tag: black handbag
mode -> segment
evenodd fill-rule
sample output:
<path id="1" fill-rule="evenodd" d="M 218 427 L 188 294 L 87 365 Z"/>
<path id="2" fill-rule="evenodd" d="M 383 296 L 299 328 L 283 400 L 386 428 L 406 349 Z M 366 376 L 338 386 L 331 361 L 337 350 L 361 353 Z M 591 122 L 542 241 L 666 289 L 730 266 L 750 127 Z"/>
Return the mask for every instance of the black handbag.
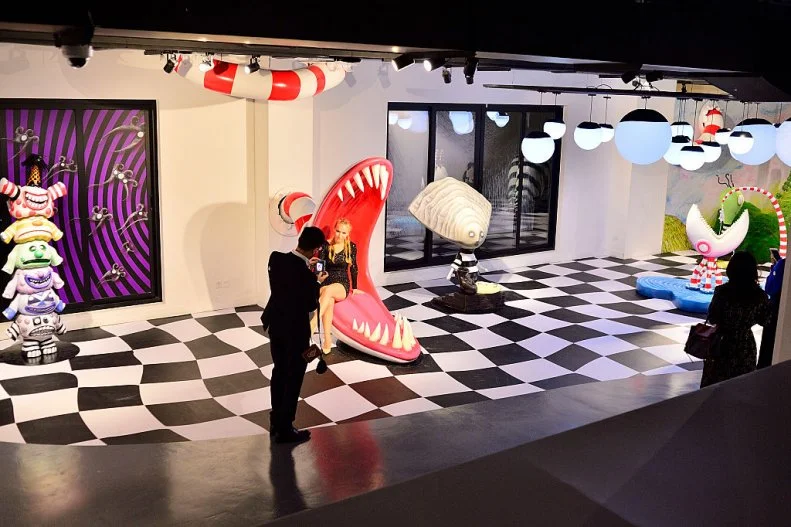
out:
<path id="1" fill-rule="evenodd" d="M 708 324 L 708 316 L 705 322 L 696 324 L 691 327 L 688 338 L 686 342 L 684 350 L 687 354 L 700 359 L 705 360 L 711 357 L 716 346 L 718 346 L 721 339 L 717 326 Z"/>

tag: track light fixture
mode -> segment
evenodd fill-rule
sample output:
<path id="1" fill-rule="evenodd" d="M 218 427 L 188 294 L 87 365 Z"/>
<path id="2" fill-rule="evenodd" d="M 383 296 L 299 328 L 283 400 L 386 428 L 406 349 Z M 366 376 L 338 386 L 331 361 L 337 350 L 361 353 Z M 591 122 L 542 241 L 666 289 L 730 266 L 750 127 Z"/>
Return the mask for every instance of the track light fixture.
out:
<path id="1" fill-rule="evenodd" d="M 475 57 L 468 57 L 465 62 L 463 70 L 467 85 L 468 84 L 473 84 L 474 78 L 478 63 L 478 59 Z"/>
<path id="2" fill-rule="evenodd" d="M 444 58 L 428 58 L 423 60 L 423 64 L 426 71 L 432 71 L 444 65 L 446 61 Z"/>
<path id="3" fill-rule="evenodd" d="M 451 71 L 448 67 L 444 67 L 441 73 L 443 80 L 445 84 L 450 84 L 452 79 L 451 75 Z"/>
<path id="4" fill-rule="evenodd" d="M 169 74 L 174 70 L 175 66 L 174 56 L 170 54 L 167 54 L 166 57 L 167 57 L 165 65 L 163 66 L 163 70 L 167 73 Z"/>
<path id="5" fill-rule="evenodd" d="M 653 72 L 648 72 L 645 74 L 645 78 L 646 82 L 650 84 L 659 80 L 663 80 L 663 75 L 661 72 L 651 71 Z"/>
<path id="6" fill-rule="evenodd" d="M 199 70 L 204 73 L 210 71 L 214 66 L 213 59 L 213 55 L 207 53 L 203 61 L 198 66 Z"/>
<path id="7" fill-rule="evenodd" d="M 626 71 L 628 72 L 624 72 L 621 76 L 621 80 L 626 84 L 629 84 L 631 81 L 635 79 L 637 75 L 636 72 L 632 71 Z"/>
<path id="8" fill-rule="evenodd" d="M 399 56 L 392 59 L 391 63 L 393 67 L 397 72 L 412 64 L 416 61 L 412 56 L 405 54 Z"/>
<path id="9" fill-rule="evenodd" d="M 260 69 L 259 60 L 259 56 L 256 55 L 251 57 L 250 61 L 244 68 L 245 73 L 249 75 L 256 72 Z"/>

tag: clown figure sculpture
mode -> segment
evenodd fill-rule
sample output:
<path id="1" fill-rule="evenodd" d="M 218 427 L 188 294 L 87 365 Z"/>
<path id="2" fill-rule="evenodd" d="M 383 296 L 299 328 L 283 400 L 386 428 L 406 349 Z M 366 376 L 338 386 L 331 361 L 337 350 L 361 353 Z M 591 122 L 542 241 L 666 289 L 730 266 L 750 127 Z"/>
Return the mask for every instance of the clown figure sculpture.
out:
<path id="1" fill-rule="evenodd" d="M 28 168 L 26 186 L 19 186 L 4 178 L 0 178 L 0 192 L 9 196 L 9 211 L 16 221 L 0 234 L 0 238 L 4 243 L 16 242 L 2 270 L 12 276 L 3 292 L 3 298 L 13 299 L 2 315 L 13 322 L 6 333 L 14 340 L 22 339 L 22 351 L 26 358 L 56 353 L 57 348 L 54 336 L 65 333 L 65 327 L 59 315 L 65 308 L 65 304 L 54 290 L 64 287 L 64 282 L 52 268 L 61 264 L 63 260 L 56 250 L 48 242 L 61 240 L 63 232 L 49 220 L 54 214 L 54 200 L 67 194 L 65 184 L 58 182 L 46 189 L 41 188 L 42 175 L 48 168 L 41 156 L 33 154 L 22 164 Z"/>

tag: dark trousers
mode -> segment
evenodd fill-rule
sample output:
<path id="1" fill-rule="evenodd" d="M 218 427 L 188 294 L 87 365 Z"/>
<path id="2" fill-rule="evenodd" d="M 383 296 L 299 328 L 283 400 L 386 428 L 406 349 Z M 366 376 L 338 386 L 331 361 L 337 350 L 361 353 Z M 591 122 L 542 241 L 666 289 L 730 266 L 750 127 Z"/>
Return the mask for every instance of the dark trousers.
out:
<path id="1" fill-rule="evenodd" d="M 771 366 L 772 362 L 778 314 L 779 314 L 779 302 L 771 302 L 772 313 L 770 322 L 763 329 L 757 367 L 759 369 Z"/>
<path id="2" fill-rule="evenodd" d="M 271 396 L 270 431 L 289 430 L 295 418 L 298 400 L 307 365 L 301 354 L 307 346 L 295 344 L 294 339 L 271 336 L 270 348 L 274 364 L 270 386 Z"/>

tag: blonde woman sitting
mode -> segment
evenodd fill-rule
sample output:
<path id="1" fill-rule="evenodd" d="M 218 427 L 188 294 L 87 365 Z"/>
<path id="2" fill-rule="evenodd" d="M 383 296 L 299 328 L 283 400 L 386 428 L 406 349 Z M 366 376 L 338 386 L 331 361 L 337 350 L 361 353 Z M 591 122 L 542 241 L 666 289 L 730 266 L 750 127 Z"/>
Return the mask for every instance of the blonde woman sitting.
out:
<path id="1" fill-rule="evenodd" d="M 324 333 L 323 350 L 325 354 L 330 353 L 332 345 L 331 333 L 334 304 L 345 299 L 350 293 L 356 294 L 358 272 L 356 244 L 349 239 L 352 226 L 349 220 L 345 218 L 339 218 L 335 223 L 332 238 L 323 244 L 319 251 L 319 258 L 326 261 L 326 269 L 328 276 L 321 287 L 319 302 L 321 318 Z"/>

